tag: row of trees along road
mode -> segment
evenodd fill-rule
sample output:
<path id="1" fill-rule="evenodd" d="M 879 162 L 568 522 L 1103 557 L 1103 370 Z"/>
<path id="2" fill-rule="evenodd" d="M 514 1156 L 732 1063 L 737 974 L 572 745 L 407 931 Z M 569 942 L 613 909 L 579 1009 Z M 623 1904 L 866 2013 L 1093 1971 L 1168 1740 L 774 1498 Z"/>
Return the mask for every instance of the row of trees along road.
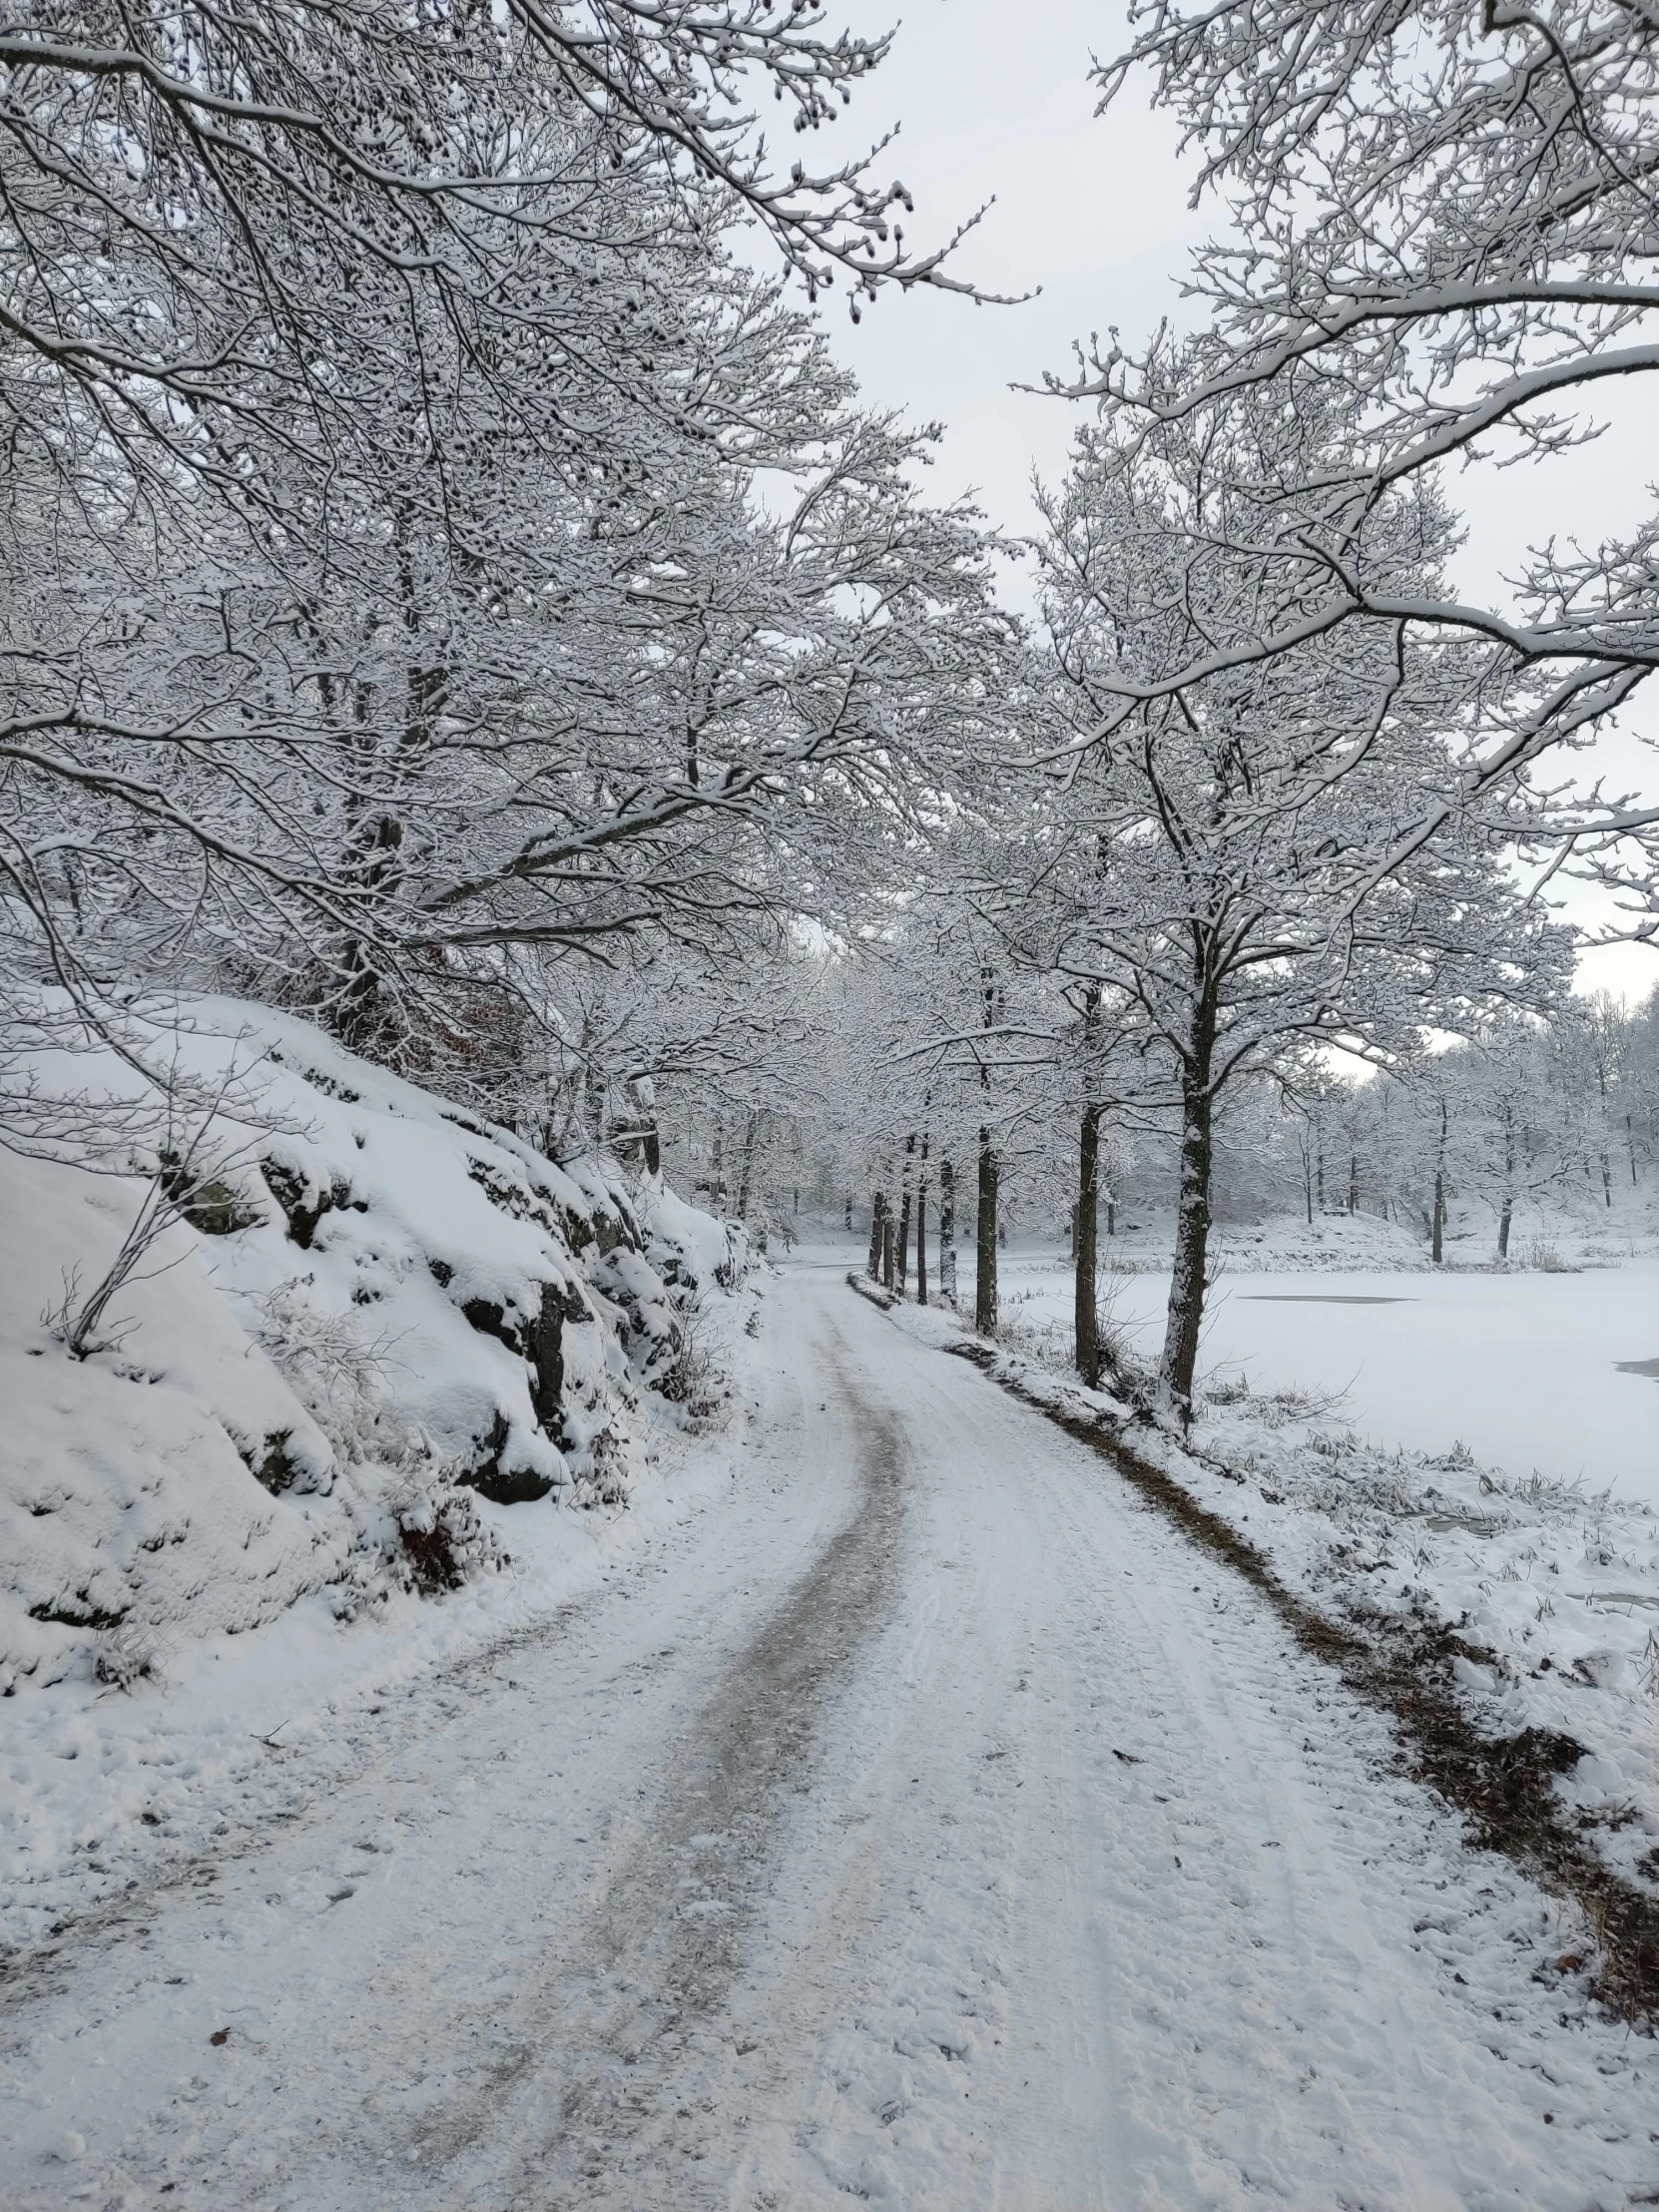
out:
<path id="1" fill-rule="evenodd" d="M 1550 1013 L 1565 981 L 1565 943 L 1517 895 L 1501 854 L 1577 865 L 1654 903 L 1650 809 L 1600 792 L 1550 804 L 1526 773 L 1552 751 L 1582 745 L 1645 684 L 1659 650 L 1653 523 L 1589 550 L 1551 545 L 1528 557 L 1512 607 L 1464 602 L 1448 580 L 1454 533 L 1438 478 L 1447 458 L 1558 450 L 1583 432 L 1577 407 L 1600 380 L 1653 371 L 1652 65 L 1647 25 L 1617 6 L 1474 11 L 1448 0 L 1378 12 L 1343 0 L 1278 0 L 1189 11 L 1173 0 L 1135 9 L 1135 47 L 1100 73 L 1107 104 L 1146 71 L 1203 158 L 1202 189 L 1226 196 L 1232 223 L 1188 275 L 1211 320 L 1199 340 L 1092 350 L 1080 376 L 1051 387 L 1097 409 L 1066 487 L 1049 503 L 1045 562 L 1054 710 L 1073 734 L 1048 757 L 1057 779 L 1020 827 L 1031 864 L 984 874 L 977 906 L 1005 943 L 1007 966 L 1081 986 L 1075 1036 L 1093 1062 L 1078 1151 L 1087 1176 L 1096 1101 L 1147 1114 L 1162 1104 L 1182 1126 L 1176 1263 L 1159 1381 L 1166 1403 L 1187 1410 L 1202 1306 L 1214 1108 L 1227 1083 L 1320 1035 L 1386 1065 L 1419 1048 L 1426 1028 L 1488 1028 L 1506 1008 Z"/>
<path id="2" fill-rule="evenodd" d="M 1659 812 L 1544 770 L 1633 700 L 1659 655 L 1654 533 L 1529 556 L 1511 607 L 1460 599 L 1446 461 L 1570 444 L 1593 386 L 1653 370 L 1652 66 L 1645 23 L 1612 3 L 1525 13 L 1432 0 L 1380 12 L 1344 0 L 1151 0 L 1101 86 L 1108 106 L 1136 79 L 1178 115 L 1229 226 L 1188 272 L 1199 331 L 1091 349 L 1056 393 L 1083 415 L 1071 468 L 1045 499 L 1031 624 L 997 605 L 994 542 L 975 513 L 920 492 L 931 433 L 862 406 L 810 309 L 837 290 L 856 314 L 885 286 L 966 284 L 903 237 L 909 198 L 865 157 L 777 162 L 757 132 L 757 100 L 817 147 L 885 49 L 824 22 L 816 0 L 502 0 L 500 7 L 288 0 L 233 15 L 193 0 L 27 0 L 0 31 L 0 1137 L 92 1145 L 88 1115 L 39 1097 L 29 1055 L 43 1035 L 113 1037 L 168 1082 L 143 1028 L 160 994 L 209 984 L 304 1008 L 356 1047 L 472 1097 L 556 1150 L 606 1140 L 652 1164 L 682 1154 L 723 1204 L 806 1162 L 878 1192 L 901 1281 L 927 1220 L 974 1212 L 976 1323 L 995 1327 L 998 1194 L 1066 1149 L 1078 1237 L 1077 1358 L 1092 1380 L 1101 1362 L 1092 1277 L 1101 1191 L 1134 1155 L 1173 1159 L 1178 1231 L 1159 1389 L 1174 1414 L 1190 1413 L 1219 1148 L 1275 1093 L 1319 1153 L 1343 1055 L 1425 1090 L 1447 1033 L 1519 1066 L 1563 1013 L 1570 947 L 1541 893 L 1558 868 L 1616 883 L 1659 928 L 1650 851 Z M 1432 1220 L 1475 1174 L 1447 1098 Z M 1503 1174 L 1520 1190 L 1517 1089 Z"/>

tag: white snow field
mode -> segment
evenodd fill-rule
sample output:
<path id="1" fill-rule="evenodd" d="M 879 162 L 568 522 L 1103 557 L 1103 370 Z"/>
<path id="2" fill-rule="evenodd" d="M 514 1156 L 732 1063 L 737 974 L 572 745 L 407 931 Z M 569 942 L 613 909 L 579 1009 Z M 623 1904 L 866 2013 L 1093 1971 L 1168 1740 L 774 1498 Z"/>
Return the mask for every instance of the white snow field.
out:
<path id="1" fill-rule="evenodd" d="M 1469 1852 L 1451 1815 L 1397 1771 L 1388 1728 L 1306 1655 L 1247 1587 L 1129 1493 L 1106 1464 L 968 1367 L 908 1338 L 827 1269 L 793 1268 L 770 1283 L 757 1340 L 736 1338 L 742 1409 L 724 1436 L 685 1446 L 686 1510 L 651 1523 L 588 1591 L 348 1713 L 222 1800 L 223 1835 L 189 1857 L 136 1864 L 126 1896 L 8 1973 L 3 2087 L 9 2202 L 25 2212 L 82 2204 L 328 2212 L 809 2207 L 858 2201 L 937 2212 L 1253 2206 L 1580 2212 L 1659 2201 L 1659 2046 L 1596 2012 L 1554 1963 L 1573 1931 L 1505 1862 Z"/>
<path id="2" fill-rule="evenodd" d="M 1519 1478 L 1535 1472 L 1659 1506 L 1659 1381 L 1619 1365 L 1659 1362 L 1659 1263 L 1649 1259 L 1571 1273 L 1483 1274 L 1380 1271 L 1223 1273 L 1207 1304 L 1200 1371 L 1220 1377 L 1243 1373 L 1256 1390 L 1342 1394 L 1330 1417 L 1380 1444 L 1439 1454 L 1459 1439 L 1479 1460 Z M 1013 1254 L 1003 1271 L 1004 1313 L 1023 1326 L 1071 1331 L 1071 1264 L 1046 1254 Z M 1134 1350 L 1156 1363 L 1170 1278 L 1162 1271 L 1102 1277 L 1102 1302 Z"/>

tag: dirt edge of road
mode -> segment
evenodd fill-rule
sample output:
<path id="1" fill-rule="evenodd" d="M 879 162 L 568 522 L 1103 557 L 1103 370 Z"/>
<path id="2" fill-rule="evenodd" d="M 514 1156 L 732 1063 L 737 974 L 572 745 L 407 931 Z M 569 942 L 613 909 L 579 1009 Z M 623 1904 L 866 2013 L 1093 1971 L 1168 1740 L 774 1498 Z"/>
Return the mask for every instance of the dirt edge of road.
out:
<path id="1" fill-rule="evenodd" d="M 1411 1631 L 1382 1613 L 1339 1623 L 1286 1586 L 1264 1553 L 1135 1448 L 1108 1413 L 1058 1407 L 1023 1387 L 1017 1376 L 998 1371 L 998 1351 L 982 1340 L 966 1337 L 940 1350 L 978 1366 L 1003 1390 L 1104 1458 L 1155 1507 L 1264 1596 L 1306 1651 L 1336 1670 L 1350 1689 L 1394 1721 L 1407 1770 L 1463 1817 L 1472 1844 L 1499 1853 L 1549 1893 L 1572 1900 L 1582 1909 L 1596 1953 L 1592 1961 L 1567 1952 L 1556 1964 L 1564 1975 L 1588 1969 L 1593 1995 L 1626 2022 L 1651 2034 L 1659 2027 L 1659 1902 L 1611 1869 L 1576 1829 L 1554 1790 L 1555 1777 L 1573 1768 L 1586 1748 L 1564 1734 L 1532 1728 L 1502 1739 L 1481 1735 L 1458 1704 L 1450 1684 L 1455 1659 L 1491 1665 L 1494 1655 L 1470 1643 L 1444 1622 L 1425 1621 Z M 848 1275 L 848 1287 L 885 1311 L 896 1301 Z"/>

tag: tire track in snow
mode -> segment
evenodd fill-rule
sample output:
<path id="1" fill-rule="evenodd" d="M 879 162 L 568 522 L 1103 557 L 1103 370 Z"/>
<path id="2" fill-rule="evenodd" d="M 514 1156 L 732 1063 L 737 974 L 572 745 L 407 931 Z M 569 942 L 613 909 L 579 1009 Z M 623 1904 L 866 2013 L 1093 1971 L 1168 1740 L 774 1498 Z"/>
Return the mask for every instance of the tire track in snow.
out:
<path id="1" fill-rule="evenodd" d="M 854 1425 L 858 1485 L 853 1513 L 727 1670 L 691 1721 L 660 1799 L 634 1825 L 633 1846 L 591 1919 L 582 1951 L 560 1971 L 551 1999 L 533 2006 L 466 2105 L 425 2122 L 410 2149 L 428 2186 L 447 2167 L 455 2203 L 545 2207 L 688 2205 L 701 2161 L 700 2112 L 675 2098 L 736 2038 L 724 2004 L 741 1964 L 755 1907 L 769 1884 L 782 1822 L 794 1797 L 809 1790 L 821 1715 L 865 1643 L 885 1625 L 898 1583 L 909 1454 L 902 1417 L 858 1392 L 844 1337 L 831 1326 L 823 1352 L 830 1383 Z M 504 2128 L 503 2101 L 521 2102 L 516 2124 Z M 558 2045 L 557 2080 L 549 2080 L 548 2045 Z"/>
<path id="2" fill-rule="evenodd" d="M 787 2062 L 759 2096 L 759 2130 L 733 2100 L 728 2149 L 751 2148 L 724 2203 L 802 2212 L 854 2197 L 924 2212 L 1068 2212 L 1281 2204 L 1306 2212 L 1608 2212 L 1652 2195 L 1651 2072 L 1642 2050 L 1592 2017 L 1556 2018 L 1558 1998 L 1531 1976 L 1550 1918 L 1542 1900 L 1503 1862 L 1472 1852 L 1422 1788 L 1397 1772 L 1386 1724 L 1293 1642 L 1273 1613 L 1071 1439 L 1043 1437 L 1024 1407 L 924 1357 L 874 1316 L 852 1338 L 887 1400 L 907 1409 L 918 1459 L 899 1621 L 867 1658 L 830 1730 L 816 1850 L 791 1849 L 793 1916 L 768 2003 Z M 973 1575 L 976 1602 L 944 1606 L 926 1681 L 905 1681 L 904 1658 L 946 1566 Z M 826 1812 L 840 1775 L 843 1803 L 871 1808 L 855 1864 L 836 1854 Z M 890 1735 L 875 1772 L 864 1772 L 863 1747 Z"/>

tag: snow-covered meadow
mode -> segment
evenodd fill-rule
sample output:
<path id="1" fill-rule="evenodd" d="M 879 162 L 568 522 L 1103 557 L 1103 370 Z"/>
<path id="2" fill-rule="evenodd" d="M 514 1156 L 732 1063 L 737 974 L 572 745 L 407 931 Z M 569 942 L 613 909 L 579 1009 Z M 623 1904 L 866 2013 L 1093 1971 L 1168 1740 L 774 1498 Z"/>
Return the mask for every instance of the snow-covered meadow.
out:
<path id="1" fill-rule="evenodd" d="M 1439 1455 L 1460 1443 L 1480 1461 L 1518 1479 L 1534 1474 L 1659 1507 L 1659 1261 L 1648 1258 L 1574 1272 L 1449 1272 L 1353 1269 L 1248 1273 L 1223 1266 L 1206 1306 L 1200 1370 L 1211 1382 L 1243 1379 L 1257 1394 L 1296 1390 L 1328 1404 L 1327 1418 L 1381 1445 Z M 1050 1249 L 1008 1255 L 1003 1268 L 1003 1312 L 1010 1321 L 1061 1342 L 1071 1331 L 1073 1290 L 1069 1263 Z M 1107 1323 L 1139 1358 L 1157 1361 L 1169 1287 L 1168 1269 L 1102 1276 L 1101 1305 Z"/>

